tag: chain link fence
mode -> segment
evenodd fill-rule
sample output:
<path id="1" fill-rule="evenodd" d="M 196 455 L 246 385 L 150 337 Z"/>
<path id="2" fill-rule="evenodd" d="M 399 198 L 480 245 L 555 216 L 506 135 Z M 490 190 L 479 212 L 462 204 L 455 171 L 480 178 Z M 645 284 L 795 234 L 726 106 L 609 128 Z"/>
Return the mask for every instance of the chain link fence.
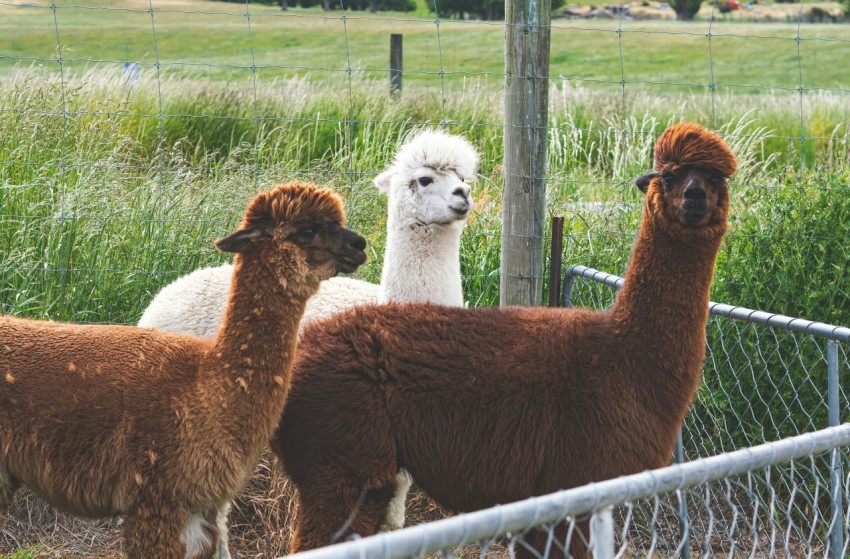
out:
<path id="1" fill-rule="evenodd" d="M 848 376 L 839 374 L 850 369 L 847 350 L 850 339 L 850 328 L 838 326 L 712 302 L 707 330 L 707 352 L 702 382 L 677 442 L 674 460 L 681 462 L 803 433 L 839 424 L 847 404 Z M 573 265 L 566 270 L 561 303 L 565 306 L 579 305 L 605 309 L 624 282 L 623 278 L 580 265 Z M 693 509 L 693 505 L 680 500 L 677 512 L 677 526 L 713 522 Z M 842 474 L 841 464 L 833 464 L 837 469 L 816 482 L 830 488 L 827 494 L 838 495 Z M 705 487 L 704 497 L 719 502 L 728 499 L 728 488 Z M 799 488 L 778 475 L 769 490 L 779 492 L 795 492 Z M 805 554 L 801 548 L 789 552 L 788 557 L 824 553 L 828 546 L 820 545 Z M 817 489 L 806 496 L 811 503 L 819 500 Z M 843 539 L 832 541 L 833 550 L 843 546 Z M 811 472 L 808 480 L 818 474 Z M 668 511 L 674 507 L 667 503 Z"/>
<path id="2" fill-rule="evenodd" d="M 828 482 L 835 471 L 847 471 L 850 425 L 847 424 L 686 463 L 610 480 L 436 522 L 295 555 L 300 559 L 337 559 L 453 557 L 465 558 L 480 557 L 505 558 L 519 556 L 544 558 L 593 556 L 599 559 L 638 557 L 706 557 L 726 559 L 748 557 L 785 559 L 807 557 L 845 557 L 847 552 L 848 532 L 847 500 L 850 479 L 841 475 L 832 489 Z M 678 523 L 681 510 L 687 509 L 691 523 Z"/>
<path id="3" fill-rule="evenodd" d="M 850 344 L 850 328 L 837 326 L 718 303 L 711 303 L 707 334 L 707 350 L 702 383 L 683 427 L 681 460 L 690 460 L 807 432 L 838 424 L 846 413 L 848 391 L 850 387 L 848 348 Z M 580 265 L 573 265 L 565 273 L 562 305 L 606 309 L 624 280 L 620 277 Z"/>

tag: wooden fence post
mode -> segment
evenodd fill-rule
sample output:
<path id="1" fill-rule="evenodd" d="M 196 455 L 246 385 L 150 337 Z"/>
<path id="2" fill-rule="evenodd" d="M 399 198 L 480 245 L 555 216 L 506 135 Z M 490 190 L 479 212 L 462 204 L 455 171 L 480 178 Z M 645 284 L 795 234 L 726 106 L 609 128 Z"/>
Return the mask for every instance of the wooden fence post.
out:
<path id="1" fill-rule="evenodd" d="M 390 49 L 390 92 L 391 96 L 400 95 L 402 88 L 402 68 L 403 64 L 402 49 L 402 38 L 404 37 L 400 34 L 391 34 Z"/>
<path id="2" fill-rule="evenodd" d="M 500 305 L 541 305 L 544 267 L 545 194 L 548 111 L 548 86 L 550 39 L 551 0 L 506 0 L 505 41 L 504 182 L 503 199 L 500 292 Z"/>

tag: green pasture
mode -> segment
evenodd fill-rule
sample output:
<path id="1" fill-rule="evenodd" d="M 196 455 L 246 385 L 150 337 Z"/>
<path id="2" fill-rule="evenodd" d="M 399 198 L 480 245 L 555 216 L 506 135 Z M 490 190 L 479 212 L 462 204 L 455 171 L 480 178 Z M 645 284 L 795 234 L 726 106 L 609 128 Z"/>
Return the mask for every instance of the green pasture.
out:
<path id="1" fill-rule="evenodd" d="M 322 12 L 320 8 L 281 10 L 268 6 L 251 6 L 249 19 L 244 4 L 196 0 L 157 1 L 152 15 L 145 0 L 100 0 L 95 7 L 59 1 L 54 12 L 44 0 L 32 3 L 0 5 L 0 73 L 35 62 L 47 73 L 60 72 L 57 53 L 61 44 L 63 72 L 82 72 L 94 60 L 120 69 L 125 62 L 138 62 L 153 70 L 158 60 L 160 75 L 201 77 L 229 83 L 249 83 L 296 76 L 309 76 L 312 81 L 336 81 L 351 68 L 353 77 L 382 80 L 387 78 L 390 33 L 404 34 L 404 78 L 407 89 L 460 90 L 472 80 L 498 90 L 504 82 L 503 22 L 441 20 L 437 26 L 433 16 L 421 13 Z M 619 90 L 624 80 L 627 90 L 670 91 L 677 88 L 698 92 L 715 83 L 715 92 L 748 93 L 774 92 L 795 95 L 797 88 L 850 88 L 850 75 L 838 61 L 850 58 L 850 27 L 842 24 L 748 23 L 557 19 L 553 21 L 551 76 Z"/>
<path id="2" fill-rule="evenodd" d="M 97 0 L 108 11 L 57 1 L 55 12 L 42 6 L 0 5 L 0 313 L 81 322 L 135 323 L 156 292 L 183 273 L 229 260 L 213 248 L 212 240 L 233 231 L 250 196 L 275 184 L 298 179 L 329 186 L 345 197 L 350 226 L 368 238 L 370 259 L 355 276 L 378 282 L 385 245 L 386 200 L 370 185 L 412 129 L 441 125 L 470 139 L 483 156 L 473 194 L 477 204 L 463 235 L 461 258 L 465 297 L 473 307 L 498 305 L 503 167 L 503 24 L 434 20 L 426 14 L 341 14 L 252 6 L 250 21 L 242 5 L 198 0 L 156 0 L 153 15 L 143 0 Z M 553 22 L 546 216 L 566 216 L 564 264 L 578 263 L 619 274 L 624 272 L 640 219 L 641 197 L 631 181 L 651 166 L 654 140 L 668 124 L 689 118 L 721 132 L 736 153 L 741 167 L 731 183 L 730 230 L 718 257 L 712 300 L 838 324 L 850 322 L 850 77 L 850 27 L 844 25 L 641 21 L 558 21 Z M 398 99 L 388 95 L 387 64 L 390 32 L 404 34 L 405 89 Z M 794 386 L 810 382 L 807 370 L 794 367 L 801 355 L 782 349 L 774 358 L 791 365 Z M 749 406 L 744 392 L 724 403 L 730 409 Z M 729 359 L 732 369 L 747 371 L 746 355 Z M 141 62 L 138 77 L 124 73 L 124 62 Z M 756 390 L 767 395 L 778 389 L 768 378 Z M 748 341 L 746 351 L 761 351 L 761 340 Z"/>
<path id="3" fill-rule="evenodd" d="M 468 300 L 475 306 L 497 303 L 502 145 L 503 23 L 449 20 L 437 22 L 421 8 L 412 14 L 366 14 L 251 6 L 249 19 L 244 4 L 193 0 L 147 1 L 101 0 L 95 5 L 34 2 L 0 4 L 0 242 L 0 311 L 83 321 L 133 322 L 159 287 L 188 270 L 222 260 L 210 243 L 236 223 L 246 200 L 260 189 L 288 179 L 316 180 L 345 194 L 352 224 L 365 230 L 372 243 L 373 259 L 358 274 L 377 282 L 383 250 L 384 201 L 369 185 L 411 128 L 441 124 L 470 138 L 482 152 L 478 211 L 468 227 L 463 256 Z M 746 211 L 795 189 L 828 197 L 846 190 L 850 74 L 839 61 L 850 58 L 848 26 L 834 25 L 555 19 L 552 31 L 548 184 L 549 212 L 572 215 L 566 261 L 582 261 L 617 272 L 623 269 L 639 214 L 639 197 L 629 181 L 650 165 L 653 140 L 669 122 L 692 118 L 724 133 L 744 160 L 736 180 Z M 386 70 L 390 32 L 405 34 L 405 87 L 400 98 L 389 97 Z M 840 309 L 847 292 L 835 287 L 827 310 L 810 305 L 768 309 L 826 320 Z M 746 221 L 752 246 L 776 229 L 758 214 Z M 742 271 L 729 251 L 717 273 L 730 278 Z M 585 204 L 626 204 L 628 213 L 582 209 Z M 799 208 L 794 223 L 821 219 Z M 140 62 L 138 77 L 124 72 L 124 62 Z M 831 251 L 835 243 L 828 238 L 818 242 Z M 733 295 L 748 300 L 746 288 Z M 757 298 L 737 303 L 759 306 Z"/>

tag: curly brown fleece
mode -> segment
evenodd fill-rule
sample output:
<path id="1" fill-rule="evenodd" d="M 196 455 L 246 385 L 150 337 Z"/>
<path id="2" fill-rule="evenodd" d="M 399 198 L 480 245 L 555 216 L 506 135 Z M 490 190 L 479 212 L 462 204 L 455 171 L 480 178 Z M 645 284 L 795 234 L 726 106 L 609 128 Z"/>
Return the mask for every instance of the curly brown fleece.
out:
<path id="1" fill-rule="evenodd" d="M 89 518 L 119 515 L 125 519 L 125 554 L 132 558 L 178 559 L 210 556 L 216 533 L 216 517 L 246 480 L 280 416 L 287 392 L 299 323 L 307 301 L 321 280 L 365 262 L 365 240 L 342 227 L 344 216 L 338 196 L 309 184 L 293 183 L 259 195 L 248 205 L 242 229 L 215 243 L 222 250 L 236 253 L 234 278 L 224 324 L 213 342 L 135 327 L 74 325 L 0 316 L 0 520 L 11 503 L 15 491 L 22 484 L 62 511 Z"/>

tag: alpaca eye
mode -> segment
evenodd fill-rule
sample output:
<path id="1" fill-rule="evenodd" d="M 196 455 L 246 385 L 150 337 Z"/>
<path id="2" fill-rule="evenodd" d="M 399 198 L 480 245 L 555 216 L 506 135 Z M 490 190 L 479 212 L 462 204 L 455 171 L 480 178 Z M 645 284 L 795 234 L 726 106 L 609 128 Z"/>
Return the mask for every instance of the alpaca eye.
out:
<path id="1" fill-rule="evenodd" d="M 718 176 L 714 176 L 710 178 L 710 183 L 711 187 L 715 189 L 715 190 L 719 188 L 723 185 L 724 181 L 723 177 Z"/>
<path id="2" fill-rule="evenodd" d="M 311 240 L 316 236 L 318 232 L 318 228 L 309 227 L 311 228 L 306 228 L 299 231 L 298 234 L 302 239 L 307 240 Z"/>
<path id="3" fill-rule="evenodd" d="M 665 190 L 670 190 L 675 183 L 677 176 L 672 173 L 666 172 L 661 175 L 661 177 L 664 183 Z"/>
<path id="4" fill-rule="evenodd" d="M 429 177 L 420 177 L 418 180 L 419 184 L 424 187 L 425 186 L 427 186 L 433 182 L 433 181 L 434 180 Z"/>

